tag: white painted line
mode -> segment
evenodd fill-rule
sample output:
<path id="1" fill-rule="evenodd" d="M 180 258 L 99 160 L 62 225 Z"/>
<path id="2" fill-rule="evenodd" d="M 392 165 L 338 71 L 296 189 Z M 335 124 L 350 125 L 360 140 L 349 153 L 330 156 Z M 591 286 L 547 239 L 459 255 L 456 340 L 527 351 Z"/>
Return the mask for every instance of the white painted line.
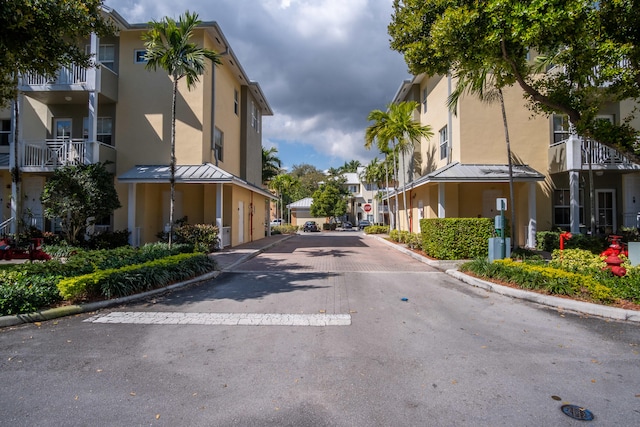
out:
<path id="1" fill-rule="evenodd" d="M 85 320 L 84 322 L 118 324 L 152 324 L 175 325 L 179 324 L 200 325 L 258 326 L 351 326 L 351 314 L 297 314 L 223 313 L 189 313 L 167 312 L 112 312 L 105 315 L 97 315 Z"/>

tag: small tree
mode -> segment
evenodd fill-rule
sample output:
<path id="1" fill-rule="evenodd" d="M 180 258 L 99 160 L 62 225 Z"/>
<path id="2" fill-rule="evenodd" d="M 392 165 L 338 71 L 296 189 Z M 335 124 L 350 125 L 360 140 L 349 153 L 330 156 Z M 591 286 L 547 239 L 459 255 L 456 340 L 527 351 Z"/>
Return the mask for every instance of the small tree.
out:
<path id="1" fill-rule="evenodd" d="M 326 183 L 321 185 L 319 189 L 314 192 L 313 199 L 310 209 L 311 216 L 316 217 L 322 217 L 337 218 L 346 214 L 347 208 L 347 204 L 345 198 L 345 192 L 341 189 L 338 181 L 330 180 Z"/>
<path id="2" fill-rule="evenodd" d="M 55 170 L 52 177 L 46 182 L 41 199 L 45 217 L 49 219 L 60 218 L 63 233 L 69 243 L 75 244 L 89 225 L 93 225 L 95 219 L 111 215 L 115 209 L 121 207 L 113 181 L 113 175 L 106 170 L 104 164 L 98 163 L 88 165 L 66 166 Z"/>

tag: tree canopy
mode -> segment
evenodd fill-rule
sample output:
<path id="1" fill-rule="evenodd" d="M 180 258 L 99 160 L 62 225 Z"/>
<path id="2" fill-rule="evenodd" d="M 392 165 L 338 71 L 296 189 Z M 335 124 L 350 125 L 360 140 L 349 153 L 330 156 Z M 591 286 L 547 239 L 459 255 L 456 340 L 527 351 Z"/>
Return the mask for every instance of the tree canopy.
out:
<path id="1" fill-rule="evenodd" d="M 282 164 L 281 160 L 277 155 L 278 151 L 276 147 L 272 147 L 268 149 L 262 146 L 262 182 L 264 185 L 268 185 L 269 181 L 279 174 L 281 170 Z"/>
<path id="2" fill-rule="evenodd" d="M 41 199 L 44 209 L 45 216 L 50 219 L 60 218 L 62 230 L 70 243 L 76 242 L 93 220 L 111 215 L 115 209 L 121 207 L 113 181 L 113 175 L 109 173 L 102 163 L 95 164 L 66 166 L 56 169 L 45 185 Z"/>
<path id="3" fill-rule="evenodd" d="M 101 10 L 102 0 L 75 0 L 62 2 L 58 0 L 3 0 L 0 4 L 0 106 L 5 106 L 15 97 L 17 85 L 17 75 L 27 73 L 34 73 L 49 77 L 54 75 L 61 65 L 67 65 L 72 63 L 88 65 L 89 57 L 86 53 L 83 41 L 93 32 L 103 36 L 111 33 L 112 29 L 103 16 Z"/>
<path id="4" fill-rule="evenodd" d="M 523 89 L 532 111 L 545 114 L 566 114 L 580 135 L 593 138 L 606 145 L 621 151 L 638 161 L 640 148 L 636 142 L 637 133 L 628 123 L 629 117 L 622 117 L 619 123 L 613 124 L 597 119 L 600 109 L 609 103 L 640 97 L 640 17 L 637 0 L 610 0 L 606 1 L 578 0 L 515 1 L 491 0 L 484 1 L 394 0 L 392 20 L 388 28 L 393 49 L 402 52 L 412 74 L 450 74 L 460 77 L 477 76 L 488 70 L 494 74 L 496 88 L 517 84 Z"/>
<path id="5" fill-rule="evenodd" d="M 312 217 L 320 217 L 339 218 L 347 213 L 346 191 L 343 187 L 344 179 L 331 179 L 320 185 L 319 189 L 313 193 L 313 201 L 311 205 L 310 212 Z"/>

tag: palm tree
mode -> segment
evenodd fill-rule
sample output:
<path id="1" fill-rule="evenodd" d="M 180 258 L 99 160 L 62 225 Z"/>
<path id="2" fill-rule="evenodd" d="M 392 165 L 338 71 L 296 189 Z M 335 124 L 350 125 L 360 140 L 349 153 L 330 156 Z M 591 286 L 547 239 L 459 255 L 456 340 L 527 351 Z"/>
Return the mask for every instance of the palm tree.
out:
<path id="1" fill-rule="evenodd" d="M 403 183 L 402 188 L 404 210 L 408 227 L 409 223 L 409 214 L 406 203 L 406 182 L 404 170 L 404 155 L 412 151 L 414 147 L 415 142 L 423 138 L 430 138 L 433 134 L 430 126 L 426 125 L 422 125 L 414 119 L 413 115 L 415 110 L 419 107 L 419 103 L 415 101 L 405 101 L 398 103 L 393 103 L 388 106 L 388 111 L 375 110 L 370 113 L 368 117 L 368 121 L 375 121 L 372 125 L 368 127 L 365 133 L 365 147 L 369 149 L 376 139 L 378 143 L 378 148 L 382 151 L 389 148 L 387 144 L 392 143 L 392 152 L 394 156 L 394 165 L 396 154 L 402 154 L 401 160 L 403 161 Z M 396 181 L 398 174 L 397 167 L 394 167 Z M 396 212 L 398 209 L 398 201 L 396 196 Z"/>
<path id="2" fill-rule="evenodd" d="M 346 173 L 357 173 L 357 169 L 361 166 L 362 166 L 360 161 L 356 160 L 353 160 L 349 161 L 345 161 L 344 165 L 338 168 L 341 172 Z"/>
<path id="3" fill-rule="evenodd" d="M 214 66 L 221 63 L 220 56 L 212 50 L 202 48 L 190 41 L 196 27 L 201 23 L 197 14 L 187 11 L 176 21 L 168 16 L 159 21 L 151 21 L 149 31 L 143 34 L 142 38 L 145 43 L 146 52 L 145 57 L 147 70 L 163 69 L 170 75 L 173 84 L 171 118 L 171 147 L 170 170 L 170 216 L 169 245 L 171 247 L 174 222 L 175 198 L 175 174 L 176 170 L 175 141 L 176 101 L 179 81 L 184 78 L 186 82 L 188 91 L 192 89 L 199 80 L 199 76 L 203 74 L 206 68 L 206 59 L 212 60 Z"/>
<path id="4" fill-rule="evenodd" d="M 278 151 L 276 147 L 272 147 L 268 149 L 262 146 L 262 181 L 263 185 L 268 185 L 269 181 L 279 174 L 281 171 L 282 162 L 277 156 Z"/>

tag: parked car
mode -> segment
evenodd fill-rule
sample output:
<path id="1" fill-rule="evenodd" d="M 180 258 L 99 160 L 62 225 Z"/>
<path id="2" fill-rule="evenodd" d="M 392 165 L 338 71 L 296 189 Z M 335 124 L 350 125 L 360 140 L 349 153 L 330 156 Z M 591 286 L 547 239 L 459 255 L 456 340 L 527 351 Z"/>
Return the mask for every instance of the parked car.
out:
<path id="1" fill-rule="evenodd" d="M 317 223 L 313 221 L 306 221 L 303 227 L 303 232 L 318 232 L 321 230 L 320 229 Z"/>
<path id="2" fill-rule="evenodd" d="M 350 230 L 354 227 L 353 226 L 350 222 L 346 221 L 342 223 L 342 226 L 343 230 Z"/>
<path id="3" fill-rule="evenodd" d="M 270 226 L 272 227 L 276 226 L 280 226 L 284 224 L 284 221 L 281 219 L 275 219 L 270 222 Z"/>
<path id="4" fill-rule="evenodd" d="M 358 228 L 359 230 L 363 230 L 365 228 L 371 225 L 370 221 L 366 220 L 360 220 L 358 224 Z"/>

